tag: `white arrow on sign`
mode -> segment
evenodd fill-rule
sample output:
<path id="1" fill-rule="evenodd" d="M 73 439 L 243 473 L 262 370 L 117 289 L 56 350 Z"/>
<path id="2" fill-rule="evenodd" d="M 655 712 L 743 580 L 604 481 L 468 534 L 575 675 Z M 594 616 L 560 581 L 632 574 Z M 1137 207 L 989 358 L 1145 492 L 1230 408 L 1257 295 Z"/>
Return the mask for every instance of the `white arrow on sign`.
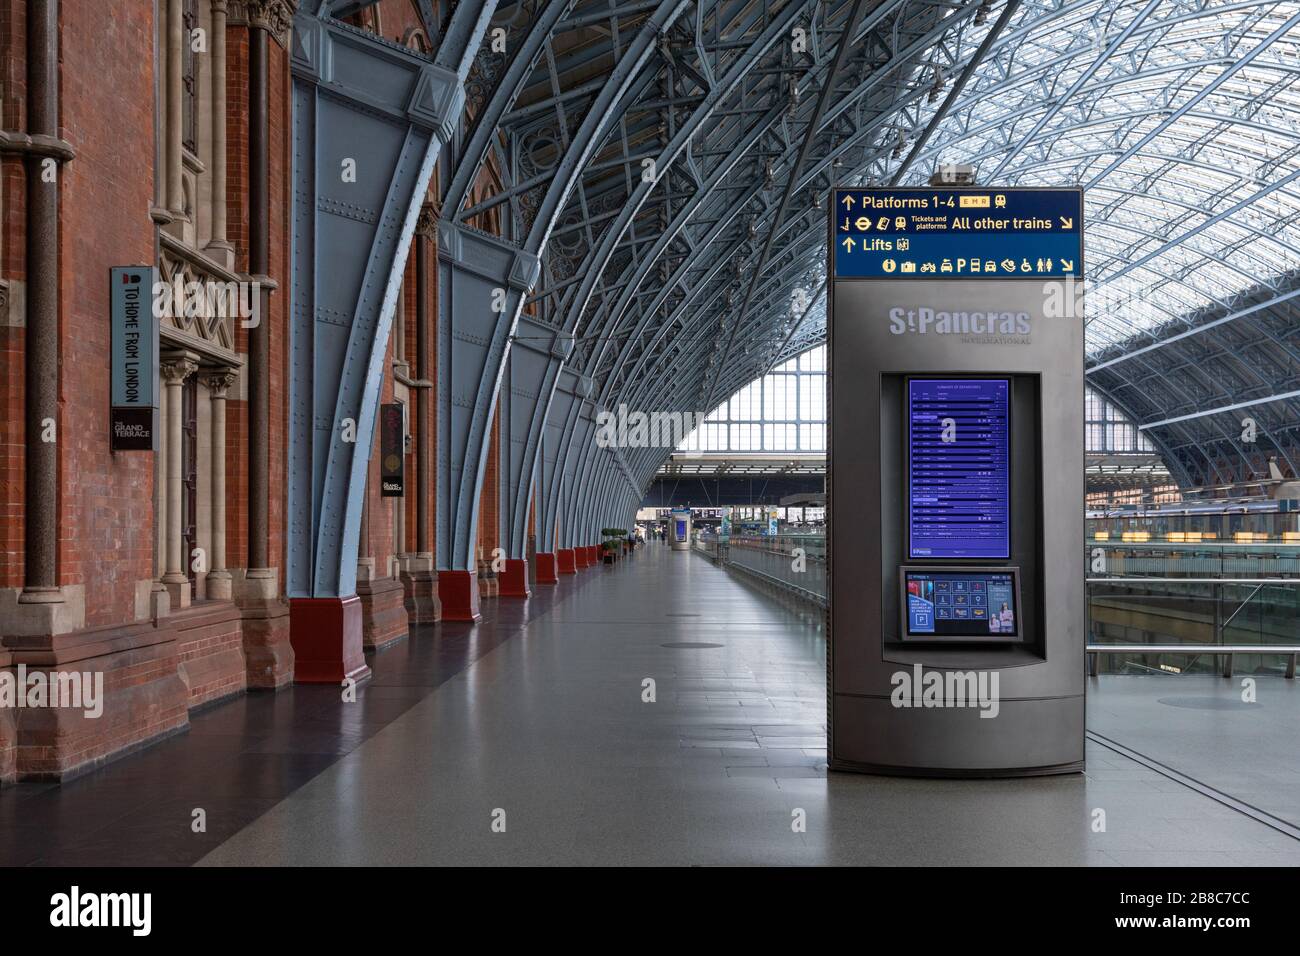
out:
<path id="1" fill-rule="evenodd" d="M 853 208 L 854 200 L 851 195 L 846 195 L 842 201 L 846 208 L 851 209 Z"/>
<path id="2" fill-rule="evenodd" d="M 1059 217 L 1063 229 L 1069 230 L 1073 228 L 1073 217 Z"/>
<path id="3" fill-rule="evenodd" d="M 847 237 L 843 240 L 843 244 L 848 252 L 852 253 L 854 246 L 854 241 L 851 237 Z"/>
<path id="4" fill-rule="evenodd" d="M 1074 261 L 1070 260 L 1060 259 L 1061 265 L 1063 271 L 1069 272 L 1074 270 Z"/>

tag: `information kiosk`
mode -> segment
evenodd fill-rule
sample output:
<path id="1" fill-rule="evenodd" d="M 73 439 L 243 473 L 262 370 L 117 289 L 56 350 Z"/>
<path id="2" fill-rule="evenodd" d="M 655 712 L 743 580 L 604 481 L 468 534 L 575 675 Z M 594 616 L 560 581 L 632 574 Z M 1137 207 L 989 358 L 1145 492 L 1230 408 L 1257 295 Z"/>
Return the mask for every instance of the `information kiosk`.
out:
<path id="1" fill-rule="evenodd" d="M 913 189 L 836 189 L 832 195 L 828 312 L 830 430 L 828 452 L 830 582 L 828 694 L 828 761 L 831 769 L 941 776 L 1008 776 L 1080 771 L 1084 763 L 1085 602 L 1082 255 L 1082 190 L 925 187 Z"/>
<path id="2" fill-rule="evenodd" d="M 691 545 L 692 525 L 692 512 L 688 509 L 673 509 L 671 513 L 669 533 L 670 546 L 672 551 L 688 551 Z"/>

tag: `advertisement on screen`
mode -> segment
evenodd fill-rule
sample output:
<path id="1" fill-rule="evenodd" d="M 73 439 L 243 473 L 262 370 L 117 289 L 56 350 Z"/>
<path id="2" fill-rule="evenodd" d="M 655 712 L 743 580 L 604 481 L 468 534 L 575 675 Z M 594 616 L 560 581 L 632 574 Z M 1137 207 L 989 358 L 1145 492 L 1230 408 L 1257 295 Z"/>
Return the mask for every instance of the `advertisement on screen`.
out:
<path id="1" fill-rule="evenodd" d="M 1013 569 L 983 569 L 975 571 L 905 569 L 902 574 L 906 600 L 904 630 L 904 639 L 962 639 L 974 641 L 1015 639 L 1019 637 L 1017 571 Z"/>

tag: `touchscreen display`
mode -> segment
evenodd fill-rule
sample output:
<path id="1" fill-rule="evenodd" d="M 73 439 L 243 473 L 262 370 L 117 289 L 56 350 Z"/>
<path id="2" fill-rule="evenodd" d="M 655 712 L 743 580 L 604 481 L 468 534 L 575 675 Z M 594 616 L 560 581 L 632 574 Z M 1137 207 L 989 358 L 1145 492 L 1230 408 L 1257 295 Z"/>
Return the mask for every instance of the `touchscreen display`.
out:
<path id="1" fill-rule="evenodd" d="M 970 571 L 923 571 L 908 569 L 904 571 L 906 609 L 906 637 L 957 637 L 986 640 L 1019 637 L 1019 627 L 1015 570 Z"/>
<path id="2" fill-rule="evenodd" d="M 1006 559 L 1010 557 L 1010 448 L 1009 437 L 1010 379 L 949 379 L 913 378 L 907 382 L 908 448 L 908 551 L 910 559 Z"/>

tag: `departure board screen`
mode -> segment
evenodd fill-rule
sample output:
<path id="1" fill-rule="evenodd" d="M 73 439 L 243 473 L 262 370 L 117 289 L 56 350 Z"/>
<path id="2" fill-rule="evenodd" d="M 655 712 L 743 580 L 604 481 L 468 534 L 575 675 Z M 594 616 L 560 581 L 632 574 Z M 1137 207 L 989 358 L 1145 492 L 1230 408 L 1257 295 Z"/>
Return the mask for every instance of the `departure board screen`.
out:
<path id="1" fill-rule="evenodd" d="M 1009 441 L 1010 379 L 978 378 L 940 379 L 910 378 L 907 387 L 908 425 L 908 502 L 909 558 L 914 559 L 1006 559 L 1010 557 L 1010 446 Z"/>

